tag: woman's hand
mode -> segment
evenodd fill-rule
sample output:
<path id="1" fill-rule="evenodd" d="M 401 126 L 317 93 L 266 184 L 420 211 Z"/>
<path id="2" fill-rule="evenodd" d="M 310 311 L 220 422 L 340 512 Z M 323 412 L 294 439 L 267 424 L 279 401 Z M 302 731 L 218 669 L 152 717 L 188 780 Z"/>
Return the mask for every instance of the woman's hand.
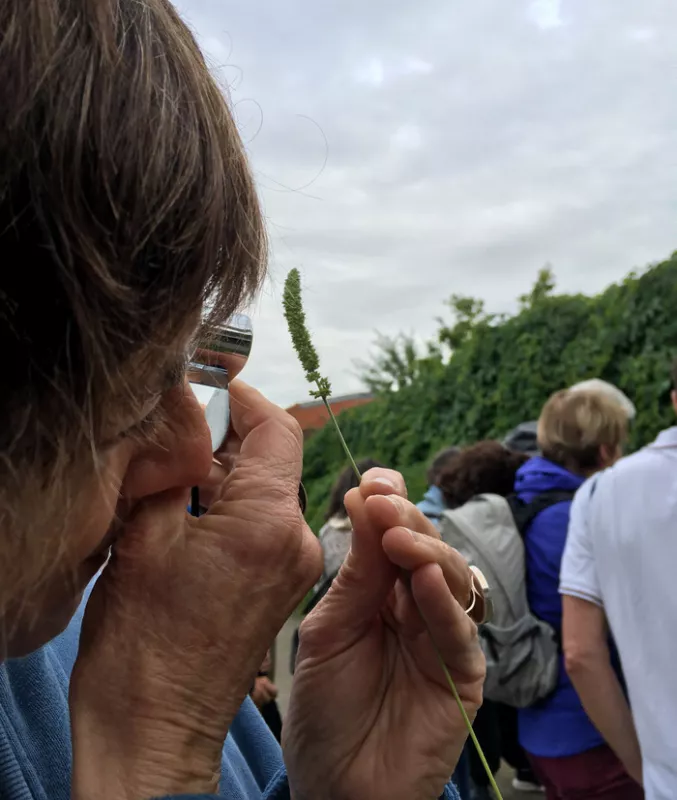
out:
<path id="1" fill-rule="evenodd" d="M 108 565 L 94 589 L 85 613 L 79 654 L 71 685 L 71 710 L 74 754 L 73 797 L 100 800 L 215 792 L 220 775 L 221 753 L 225 736 L 278 630 L 321 573 L 321 555 L 318 543 L 301 517 L 298 501 L 303 436 L 294 420 L 252 389 L 238 382 L 231 384 L 232 422 L 240 445 L 231 460 L 230 469 L 208 513 L 198 519 L 186 515 L 188 492 L 180 489 L 147 499 L 128 522 Z"/>
<path id="2" fill-rule="evenodd" d="M 467 729 L 444 676 L 433 642 L 439 649 L 471 719 L 481 703 L 485 667 L 474 624 L 465 613 L 472 595 L 469 567 L 458 553 L 440 541 L 435 527 L 404 497 L 406 491 L 401 475 L 385 470 L 371 470 L 345 500 L 354 528 L 352 548 L 328 595 L 301 626 L 299 651 L 289 713 L 284 723 L 283 744 L 292 794 L 295 800 L 329 797 L 333 800 L 431 800 L 440 796 L 453 771 L 467 736 Z"/>

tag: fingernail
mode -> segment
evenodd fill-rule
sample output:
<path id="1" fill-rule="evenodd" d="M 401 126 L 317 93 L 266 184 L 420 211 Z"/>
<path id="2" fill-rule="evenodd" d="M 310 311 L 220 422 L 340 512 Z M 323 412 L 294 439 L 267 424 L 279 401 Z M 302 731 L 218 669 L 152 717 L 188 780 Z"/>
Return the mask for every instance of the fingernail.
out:
<path id="1" fill-rule="evenodd" d="M 384 485 L 390 488 L 395 489 L 396 487 L 394 483 L 390 479 L 383 477 L 373 478 L 373 482 L 379 484 Z"/>
<path id="2" fill-rule="evenodd" d="M 419 534 L 415 531 L 411 529 L 406 528 L 406 529 L 411 536 L 414 541 L 418 541 L 419 537 Z"/>
<path id="3" fill-rule="evenodd" d="M 404 510 L 404 505 L 402 500 L 399 496 L 395 495 L 389 495 L 385 498 L 392 503 L 396 508 L 400 512 Z"/>

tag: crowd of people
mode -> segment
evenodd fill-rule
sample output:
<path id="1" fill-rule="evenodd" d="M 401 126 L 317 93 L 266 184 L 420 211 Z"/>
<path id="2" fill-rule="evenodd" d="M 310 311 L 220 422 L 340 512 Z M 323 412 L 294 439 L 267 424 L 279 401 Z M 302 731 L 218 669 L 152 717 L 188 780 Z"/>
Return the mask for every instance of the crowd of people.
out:
<path id="1" fill-rule="evenodd" d="M 670 535 L 677 522 L 677 427 L 663 432 L 653 444 L 623 458 L 629 427 L 637 414 L 634 404 L 617 388 L 596 378 L 555 393 L 545 404 L 538 421 L 521 423 L 501 441 L 488 440 L 464 447 L 447 446 L 430 462 L 428 488 L 418 507 L 439 529 L 443 539 L 490 572 L 496 567 L 499 583 L 515 581 L 504 544 L 509 537 L 515 538 L 522 577 L 525 613 L 538 628 L 505 623 L 510 594 L 494 598 L 496 620 L 479 627 L 487 662 L 486 693 L 473 725 L 491 770 L 497 773 L 503 760 L 514 770 L 513 787 L 518 792 L 544 794 L 549 800 L 677 798 L 677 761 L 670 743 L 670 649 L 665 620 L 677 606 L 672 592 L 673 552 Z M 337 503 L 351 480 L 349 468 L 337 480 L 325 526 L 319 536 L 326 558 L 324 585 L 339 573 L 340 562 L 350 550 L 350 521 Z M 468 742 L 453 777 L 463 799 L 488 800 L 492 797 L 488 776 L 474 746 Z M 497 497 L 509 516 L 510 531 L 495 515 Z M 677 362 L 674 368 L 672 402 L 677 413 Z M 535 648 L 545 633 L 549 658 Z M 491 676 L 508 677 L 498 689 Z M 479 549 L 466 548 L 467 541 L 480 542 Z M 532 673 L 541 669 L 540 684 Z"/>

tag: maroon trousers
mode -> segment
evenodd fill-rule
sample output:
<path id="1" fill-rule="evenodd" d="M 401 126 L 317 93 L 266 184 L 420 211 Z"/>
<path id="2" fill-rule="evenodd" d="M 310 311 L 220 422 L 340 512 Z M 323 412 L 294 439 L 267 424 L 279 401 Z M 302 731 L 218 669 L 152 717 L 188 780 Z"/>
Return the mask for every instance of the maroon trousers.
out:
<path id="1" fill-rule="evenodd" d="M 609 747 L 602 746 L 589 751 L 569 757 L 547 758 L 529 755 L 534 772 L 545 789 L 547 800 L 643 800 L 644 796 L 643 790 L 625 771 L 622 764 Z"/>

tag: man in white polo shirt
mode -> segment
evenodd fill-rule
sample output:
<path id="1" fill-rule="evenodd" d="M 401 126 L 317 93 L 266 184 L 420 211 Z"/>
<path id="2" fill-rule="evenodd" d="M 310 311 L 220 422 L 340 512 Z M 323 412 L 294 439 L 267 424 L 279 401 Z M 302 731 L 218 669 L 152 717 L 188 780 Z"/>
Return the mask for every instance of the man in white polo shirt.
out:
<path id="1" fill-rule="evenodd" d="M 647 800 L 674 800 L 677 796 L 677 646 L 674 639 L 677 628 L 677 426 L 662 432 L 654 443 L 617 464 L 582 487 L 573 504 L 568 537 L 561 570 L 560 592 L 563 596 L 563 644 L 568 671 L 589 716 L 633 777 L 643 783 Z M 607 619 L 620 656 L 633 714 L 610 665 L 614 649 L 608 638 Z M 677 363 L 673 371 L 673 387 L 677 388 Z M 673 390 L 672 401 L 677 412 L 677 391 Z"/>

